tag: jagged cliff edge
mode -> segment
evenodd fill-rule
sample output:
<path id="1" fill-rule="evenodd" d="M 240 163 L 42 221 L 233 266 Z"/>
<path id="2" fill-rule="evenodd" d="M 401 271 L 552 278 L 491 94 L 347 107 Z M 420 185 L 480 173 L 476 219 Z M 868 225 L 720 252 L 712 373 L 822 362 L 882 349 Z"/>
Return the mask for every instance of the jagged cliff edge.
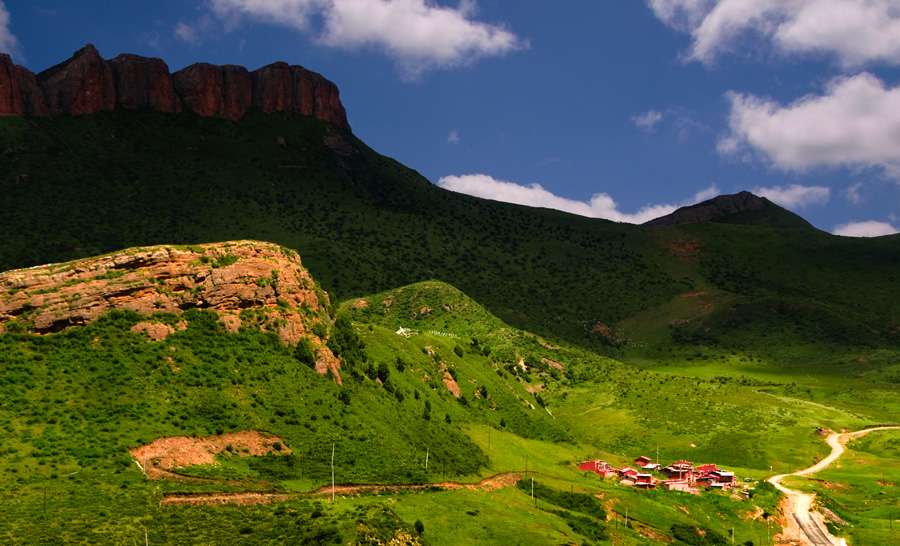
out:
<path id="1" fill-rule="evenodd" d="M 120 108 L 126 109 L 149 108 L 166 113 L 192 111 L 202 116 L 222 116 L 234 119 L 240 118 L 252 107 L 266 113 L 290 111 L 318 118 L 349 130 L 345 109 L 340 100 L 337 86 L 319 74 L 298 66 L 277 62 L 250 72 L 244 67 L 233 65 L 220 66 L 198 62 L 172 74 L 162 59 L 123 54 L 109 60 L 104 60 L 94 46 L 89 43 L 69 59 L 36 75 L 26 68 L 13 63 L 8 54 L 0 53 L 0 116 L 21 115 L 44 118 L 65 115 L 80 115 Z"/>

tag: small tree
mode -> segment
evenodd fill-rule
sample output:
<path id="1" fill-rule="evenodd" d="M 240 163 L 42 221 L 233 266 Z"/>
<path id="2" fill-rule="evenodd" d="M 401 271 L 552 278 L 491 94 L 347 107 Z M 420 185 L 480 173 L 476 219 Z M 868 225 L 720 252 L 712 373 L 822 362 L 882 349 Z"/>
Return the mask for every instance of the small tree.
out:
<path id="1" fill-rule="evenodd" d="M 417 533 L 420 535 L 424 533 L 424 525 L 421 521 L 421 520 L 417 519 L 414 524 L 414 527 Z"/>

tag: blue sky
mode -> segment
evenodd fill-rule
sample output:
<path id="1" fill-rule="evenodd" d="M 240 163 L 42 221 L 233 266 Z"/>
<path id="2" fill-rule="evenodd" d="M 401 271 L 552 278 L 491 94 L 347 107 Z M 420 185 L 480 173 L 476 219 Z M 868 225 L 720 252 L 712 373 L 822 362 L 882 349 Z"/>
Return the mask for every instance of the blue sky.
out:
<path id="1" fill-rule="evenodd" d="M 36 73 L 62 61 L 87 43 L 93 43 L 107 59 L 124 52 L 163 58 L 173 72 L 197 61 L 243 65 L 252 70 L 280 59 L 319 72 L 337 84 L 355 134 L 379 152 L 395 158 L 440 185 L 456 191 L 620 221 L 640 222 L 716 194 L 749 190 L 780 203 L 828 232 L 871 236 L 898 232 L 900 219 L 900 6 L 895 0 L 567 0 L 562 2 L 479 0 L 160 0 L 153 2 L 97 0 L 0 0 L 0 49 Z"/>

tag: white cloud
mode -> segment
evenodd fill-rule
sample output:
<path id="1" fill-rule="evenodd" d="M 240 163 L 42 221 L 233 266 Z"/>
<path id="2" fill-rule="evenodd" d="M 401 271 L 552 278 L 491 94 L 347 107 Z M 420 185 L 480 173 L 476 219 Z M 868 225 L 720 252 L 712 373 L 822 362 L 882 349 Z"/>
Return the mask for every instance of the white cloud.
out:
<path id="1" fill-rule="evenodd" d="M 448 135 L 447 138 L 447 143 L 454 144 L 458 144 L 460 143 L 460 139 L 458 130 L 451 130 Z"/>
<path id="2" fill-rule="evenodd" d="M 784 207 L 793 209 L 800 208 L 815 204 L 822 205 L 826 204 L 830 197 L 830 189 L 826 187 L 816 186 L 804 186 L 795 184 L 784 187 L 757 187 L 750 190 L 755 194 L 759 196 L 764 197 Z"/>
<path id="3" fill-rule="evenodd" d="M 845 166 L 855 168 L 882 167 L 889 175 L 900 178 L 900 86 L 888 90 L 882 81 L 867 72 L 851 77 L 836 78 L 828 84 L 825 96 L 807 96 L 787 106 L 754 96 L 735 93 L 728 93 L 731 104 L 730 122 L 731 134 L 719 142 L 718 149 L 722 154 L 735 154 L 748 146 L 769 159 L 776 166 L 784 170 L 802 170 L 817 166 Z"/>
<path id="4" fill-rule="evenodd" d="M 863 183 L 859 182 L 852 185 L 846 190 L 845 194 L 848 200 L 852 203 L 857 205 L 862 203 L 864 200 L 864 198 L 860 191 L 863 187 Z"/>
<path id="5" fill-rule="evenodd" d="M 315 34 L 322 45 L 346 49 L 373 47 L 384 51 L 394 59 L 405 76 L 415 78 L 430 69 L 454 67 L 467 64 L 482 57 L 497 56 L 528 47 L 527 43 L 502 26 L 473 21 L 469 18 L 475 11 L 475 0 L 463 0 L 457 9 L 438 5 L 431 0 L 209 0 L 212 9 L 221 18 L 232 21 L 245 16 L 261 21 Z M 322 29 L 315 28 L 320 20 Z"/>
<path id="6" fill-rule="evenodd" d="M 656 125 L 662 120 L 663 116 L 660 112 L 652 110 L 640 115 L 632 117 L 631 120 L 637 128 L 648 133 L 653 131 Z"/>
<path id="7" fill-rule="evenodd" d="M 870 62 L 900 63 L 900 4 L 895 0 L 648 0 L 649 5 L 660 20 L 677 30 L 691 34 L 693 42 L 687 58 L 707 63 L 714 62 L 721 54 L 740 50 L 743 44 L 754 50 L 759 46 L 758 37 L 769 40 L 776 49 L 784 53 L 823 53 L 836 56 L 844 66 L 856 66 Z"/>
<path id="8" fill-rule="evenodd" d="M 175 26 L 175 35 L 182 40 L 188 43 L 195 44 L 199 42 L 199 38 L 195 26 L 187 24 L 181 21 Z"/>
<path id="9" fill-rule="evenodd" d="M 876 221 L 865 221 L 863 222 L 852 222 L 836 226 L 833 232 L 836 235 L 855 237 L 875 237 L 895 234 L 899 231 L 889 223 Z"/>
<path id="10" fill-rule="evenodd" d="M 695 203 L 717 195 L 719 190 L 714 185 L 705 189 L 678 205 L 665 204 L 647 205 L 634 213 L 627 213 L 619 210 L 619 206 L 612 197 L 605 193 L 595 194 L 588 202 L 573 200 L 557 196 L 537 184 L 526 186 L 495 179 L 487 174 L 442 177 L 438 182 L 439 186 L 448 190 L 483 198 L 528 206 L 555 209 L 587 217 L 600 218 L 620 222 L 639 224 L 674 212 L 678 207 Z"/>
<path id="11" fill-rule="evenodd" d="M 213 17 L 205 15 L 192 22 L 179 21 L 176 25 L 174 30 L 175 36 L 183 41 L 192 45 L 198 45 L 208 38 L 220 34 L 223 30 Z M 230 22 L 226 22 L 225 27 L 226 31 L 234 25 Z"/>
<path id="12" fill-rule="evenodd" d="M 10 15 L 3 1 L 0 1 L 0 52 L 9 54 L 16 57 L 20 52 L 20 42 L 10 29 Z"/>

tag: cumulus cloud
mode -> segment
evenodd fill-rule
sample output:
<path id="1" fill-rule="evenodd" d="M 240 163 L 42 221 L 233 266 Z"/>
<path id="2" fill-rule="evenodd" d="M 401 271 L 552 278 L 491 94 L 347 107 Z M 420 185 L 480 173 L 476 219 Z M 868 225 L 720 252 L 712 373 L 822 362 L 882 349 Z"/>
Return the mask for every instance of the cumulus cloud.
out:
<path id="1" fill-rule="evenodd" d="M 765 187 L 757 187 L 752 189 L 752 193 L 768 199 L 778 204 L 790 209 L 804 208 L 812 204 L 822 205 L 826 204 L 830 197 L 830 189 L 826 187 L 816 186 L 804 186 L 795 184 L 783 187 L 780 186 L 767 188 Z"/>
<path id="2" fill-rule="evenodd" d="M 852 222 L 836 226 L 832 232 L 836 235 L 855 237 L 875 237 L 895 234 L 899 231 L 889 223 L 876 221 L 865 221 L 863 222 Z"/>
<path id="3" fill-rule="evenodd" d="M 774 48 L 786 54 L 809 53 L 822 53 L 835 56 L 844 66 L 856 66 L 871 62 L 882 62 L 895 65 L 900 63 L 900 5 L 894 0 L 648 0 L 649 5 L 659 19 L 673 28 L 692 35 L 693 41 L 687 58 L 707 63 L 713 62 L 724 53 L 738 51 L 745 43 L 754 48 L 758 47 L 758 40 L 751 41 L 747 38 L 762 38 L 771 42 Z"/>
<path id="4" fill-rule="evenodd" d="M 451 130 L 448 135 L 447 138 L 447 143 L 454 144 L 458 144 L 460 143 L 460 139 L 458 130 Z"/>
<path id="5" fill-rule="evenodd" d="M 900 87 L 888 89 L 882 81 L 868 73 L 834 79 L 828 84 L 825 96 L 810 95 L 784 107 L 771 100 L 733 92 L 728 94 L 731 103 L 730 124 L 731 134 L 719 142 L 718 149 L 722 154 L 735 154 L 748 147 L 763 155 L 780 169 L 801 171 L 816 166 L 845 166 L 855 168 L 881 167 L 890 175 L 900 179 Z"/>
<path id="6" fill-rule="evenodd" d="M 648 204 L 634 213 L 621 212 L 619 206 L 610 195 L 603 193 L 596 194 L 587 202 L 568 199 L 556 195 L 537 184 L 524 186 L 511 182 L 499 180 L 484 174 L 458 176 L 445 176 L 438 181 L 438 185 L 444 189 L 477 197 L 534 207 L 550 208 L 588 217 L 599 218 L 620 222 L 640 224 L 675 211 L 678 207 L 695 203 L 716 196 L 719 190 L 714 185 L 705 189 L 678 205 L 666 204 Z"/>
<path id="7" fill-rule="evenodd" d="M 652 110 L 643 114 L 632 117 L 632 121 L 637 128 L 648 133 L 653 131 L 656 125 L 662 120 L 663 116 L 660 112 Z"/>
<path id="8" fill-rule="evenodd" d="M 470 18 L 475 10 L 474 0 L 462 0 L 457 8 L 438 5 L 431 0 L 209 0 L 209 4 L 217 15 L 224 20 L 234 21 L 243 17 L 313 33 L 319 43 L 327 46 L 348 49 L 371 47 L 384 51 L 397 62 L 398 66 L 406 76 L 413 78 L 432 68 L 448 68 L 468 64 L 482 57 L 497 56 L 528 47 L 527 42 L 502 26 L 475 21 Z"/>
<path id="9" fill-rule="evenodd" d="M 20 53 L 20 42 L 10 29 L 10 15 L 5 6 L 4 2 L 0 1 L 0 52 L 15 55 Z"/>

